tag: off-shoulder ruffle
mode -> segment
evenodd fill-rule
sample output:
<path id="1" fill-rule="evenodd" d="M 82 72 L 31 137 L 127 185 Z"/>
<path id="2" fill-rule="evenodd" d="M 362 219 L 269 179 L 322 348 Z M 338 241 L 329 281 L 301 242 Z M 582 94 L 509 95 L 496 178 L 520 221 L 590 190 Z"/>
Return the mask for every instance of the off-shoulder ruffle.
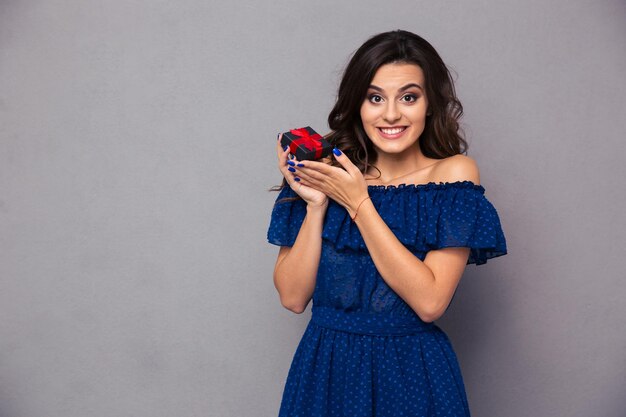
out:
<path id="1" fill-rule="evenodd" d="M 295 197 L 298 195 L 288 186 L 280 191 L 277 197 L 272 211 L 270 225 L 267 234 L 267 239 L 269 243 L 281 246 L 293 246 L 300 229 L 302 223 L 306 214 L 306 203 L 301 199 L 293 201 L 279 202 L 282 198 Z"/>
<path id="2" fill-rule="evenodd" d="M 434 249 L 449 247 L 471 247 L 468 263 L 478 265 L 486 263 L 488 259 L 507 254 L 506 242 L 497 211 L 484 195 L 485 188 L 470 181 L 454 182 L 418 184 L 402 184 L 395 186 L 368 186 L 369 193 L 379 214 L 395 235 L 405 246 L 424 253 Z M 323 227 L 322 238 L 333 244 L 336 249 L 366 250 L 367 248 L 358 228 L 342 205 L 330 200 Z M 268 242 L 278 245 L 293 246 L 306 212 L 306 203 L 301 200 L 292 202 L 279 203 L 274 205 L 268 236 Z M 278 198 L 297 196 L 294 191 L 287 187 L 280 191 Z"/>

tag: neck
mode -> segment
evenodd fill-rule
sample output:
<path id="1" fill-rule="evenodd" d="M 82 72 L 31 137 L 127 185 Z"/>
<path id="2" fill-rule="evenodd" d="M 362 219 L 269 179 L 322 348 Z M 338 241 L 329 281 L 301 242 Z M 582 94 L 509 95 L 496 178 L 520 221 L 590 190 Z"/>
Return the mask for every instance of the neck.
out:
<path id="1" fill-rule="evenodd" d="M 385 183 L 402 176 L 419 170 L 433 164 L 421 152 L 417 146 L 415 150 L 412 148 L 398 154 L 390 154 L 379 152 L 377 158 L 375 165 L 380 171 L 380 176 L 379 180 Z M 378 171 L 372 170 L 372 177 L 378 177 Z"/>

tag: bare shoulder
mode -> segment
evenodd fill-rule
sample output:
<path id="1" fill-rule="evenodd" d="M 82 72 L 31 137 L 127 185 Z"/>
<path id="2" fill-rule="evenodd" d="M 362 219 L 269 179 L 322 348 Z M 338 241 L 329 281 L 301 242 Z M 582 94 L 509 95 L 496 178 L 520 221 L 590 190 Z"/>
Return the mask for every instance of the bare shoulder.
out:
<path id="1" fill-rule="evenodd" d="M 480 178 L 478 166 L 475 160 L 467 155 L 459 154 L 444 159 L 436 166 L 436 170 L 433 174 L 443 182 L 470 181 L 476 184 L 480 184 Z"/>

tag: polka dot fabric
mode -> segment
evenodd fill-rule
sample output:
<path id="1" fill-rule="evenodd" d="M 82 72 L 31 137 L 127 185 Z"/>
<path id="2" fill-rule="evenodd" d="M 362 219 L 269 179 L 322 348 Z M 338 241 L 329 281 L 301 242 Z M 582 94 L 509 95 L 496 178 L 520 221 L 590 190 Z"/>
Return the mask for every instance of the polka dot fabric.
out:
<path id="1" fill-rule="evenodd" d="M 322 233 L 322 253 L 312 300 L 311 319 L 296 350 L 286 381 L 278 417 L 413 417 L 470 416 L 463 381 L 457 359 L 448 337 L 434 322 L 426 323 L 389 287 L 378 273 L 356 224 L 352 222 L 347 211 L 331 199 L 327 210 Z M 419 259 L 423 260 L 429 250 L 459 246 L 471 248 L 468 264 L 484 264 L 488 259 L 507 254 L 506 243 L 497 212 L 484 195 L 484 188 L 469 181 L 367 187 L 372 201 L 381 217 L 400 241 Z M 267 235 L 268 242 L 282 246 L 293 246 L 306 213 L 306 203 L 302 200 L 279 202 L 282 198 L 297 195 L 287 186 L 277 195 Z"/>

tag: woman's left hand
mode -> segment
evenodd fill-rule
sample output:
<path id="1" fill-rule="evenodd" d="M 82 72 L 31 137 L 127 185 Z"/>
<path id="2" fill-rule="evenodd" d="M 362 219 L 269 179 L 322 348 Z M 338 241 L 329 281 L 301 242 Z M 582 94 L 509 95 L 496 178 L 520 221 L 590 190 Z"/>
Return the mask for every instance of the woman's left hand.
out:
<path id="1" fill-rule="evenodd" d="M 352 218 L 357 206 L 364 199 L 368 197 L 368 191 L 367 184 L 363 175 L 360 171 L 344 153 L 335 148 L 333 151 L 333 156 L 341 165 L 344 169 L 332 166 L 323 162 L 307 160 L 299 161 L 295 167 L 296 171 L 295 175 L 300 177 L 302 184 L 313 188 L 322 192 L 347 209 Z"/>

